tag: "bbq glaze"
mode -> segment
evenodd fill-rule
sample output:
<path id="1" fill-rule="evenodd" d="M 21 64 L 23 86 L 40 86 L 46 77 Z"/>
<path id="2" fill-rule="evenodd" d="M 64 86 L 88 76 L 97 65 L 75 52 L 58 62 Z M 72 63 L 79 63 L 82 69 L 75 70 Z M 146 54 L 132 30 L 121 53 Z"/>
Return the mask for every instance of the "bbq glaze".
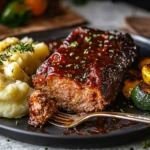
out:
<path id="1" fill-rule="evenodd" d="M 76 113 L 85 113 L 101 111 L 105 109 L 116 97 L 121 88 L 122 82 L 129 68 L 136 59 L 138 55 L 138 50 L 133 40 L 129 34 L 123 34 L 116 32 L 113 33 L 99 30 L 97 29 L 91 29 L 84 27 L 80 27 L 71 32 L 71 33 L 63 42 L 58 49 L 56 48 L 50 57 L 39 67 L 33 80 L 35 91 L 39 90 L 42 93 L 47 93 L 43 98 L 41 95 L 40 99 L 44 99 L 46 95 L 47 103 L 43 103 L 46 105 L 41 107 L 42 111 L 46 108 L 48 104 L 48 100 L 52 100 L 56 103 L 56 107 L 63 109 L 66 111 Z M 29 100 L 29 103 L 34 103 L 38 97 L 32 98 L 32 93 Z M 35 107 L 32 105 L 29 110 L 31 114 Z M 50 113 L 47 110 L 46 114 Z"/>
<path id="2" fill-rule="evenodd" d="M 120 33 L 117 33 L 113 34 L 107 31 L 103 31 L 95 29 L 92 29 L 81 27 L 76 30 L 73 31 L 57 50 L 55 48 L 55 51 L 51 56 L 45 63 L 43 66 L 42 70 L 38 68 L 37 74 L 41 74 L 45 76 L 58 76 L 68 78 L 70 78 L 76 81 L 85 85 L 94 86 L 94 87 L 99 86 L 100 82 L 99 76 L 102 69 L 107 66 L 113 65 L 117 62 L 115 62 L 115 57 L 122 47 L 122 41 L 121 43 Z M 130 42 L 132 46 L 132 39 L 131 42 L 129 40 L 128 44 L 128 46 Z M 61 44 L 60 43 L 59 41 L 58 44 L 54 43 L 57 45 Z M 81 34 L 78 33 L 81 32 Z"/>

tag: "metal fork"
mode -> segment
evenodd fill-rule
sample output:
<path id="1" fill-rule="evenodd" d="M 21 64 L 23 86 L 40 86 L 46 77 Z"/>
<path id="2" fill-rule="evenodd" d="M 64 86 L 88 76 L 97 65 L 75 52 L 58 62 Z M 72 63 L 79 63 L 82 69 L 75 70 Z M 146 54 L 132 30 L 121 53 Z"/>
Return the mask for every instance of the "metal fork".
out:
<path id="1" fill-rule="evenodd" d="M 150 115 L 143 115 L 127 113 L 113 112 L 97 112 L 81 115 L 75 115 L 64 113 L 58 111 L 48 122 L 56 126 L 64 128 L 71 128 L 76 126 L 80 124 L 88 119 L 92 117 L 99 117 L 97 116 L 106 117 L 110 117 L 123 119 L 130 120 L 138 122 L 146 123 L 150 124 Z"/>

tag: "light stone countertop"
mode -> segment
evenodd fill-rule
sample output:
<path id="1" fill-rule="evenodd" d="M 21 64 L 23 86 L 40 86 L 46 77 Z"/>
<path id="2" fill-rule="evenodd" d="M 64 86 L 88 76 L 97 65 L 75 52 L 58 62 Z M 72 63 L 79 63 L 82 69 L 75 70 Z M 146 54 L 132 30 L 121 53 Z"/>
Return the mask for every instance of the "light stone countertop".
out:
<path id="1" fill-rule="evenodd" d="M 109 29 L 111 30 L 119 28 L 123 26 L 124 26 L 123 19 L 126 16 L 136 15 L 137 16 L 150 16 L 150 13 L 138 8 L 131 6 L 127 4 L 121 3 L 112 3 L 108 1 L 102 2 L 94 1 L 90 1 L 87 5 L 83 6 L 77 6 L 79 7 L 74 6 L 68 2 L 66 0 L 65 4 L 71 6 L 73 10 L 85 17 L 92 25 L 92 26 L 97 27 L 103 29 Z M 53 150 L 57 148 L 53 148 L 42 146 L 37 146 L 19 142 L 11 139 L 9 142 L 7 137 L 0 136 L 0 150 L 46 150 L 44 149 Z M 102 149 L 103 150 L 130 150 L 131 147 L 135 149 L 133 150 L 142 150 L 142 141 L 149 141 L 150 143 L 150 137 L 145 139 L 140 139 L 139 141 L 135 141 L 124 145 L 122 146 L 115 147 Z"/>

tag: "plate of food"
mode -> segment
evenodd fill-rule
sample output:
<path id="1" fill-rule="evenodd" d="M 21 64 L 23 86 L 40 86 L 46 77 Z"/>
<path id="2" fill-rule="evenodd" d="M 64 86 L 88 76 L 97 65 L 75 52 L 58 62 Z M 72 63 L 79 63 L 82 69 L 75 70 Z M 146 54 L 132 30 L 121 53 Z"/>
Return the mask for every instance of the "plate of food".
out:
<path id="1" fill-rule="evenodd" d="M 79 27 L 75 29 L 64 29 L 49 31 L 44 31 L 26 34 L 21 35 L 17 37 L 9 37 L 0 41 L 0 103 L 1 107 L 0 112 L 0 134 L 16 140 L 32 144 L 56 147 L 71 148 L 91 148 L 118 145 L 137 138 L 148 135 L 148 131 L 150 131 L 149 124 L 142 123 L 126 120 L 107 117 L 94 117 L 73 128 L 59 128 L 49 123 L 49 120 L 56 114 L 58 110 L 70 114 L 76 114 L 81 115 L 99 111 L 116 112 L 136 114 L 149 115 L 150 105 L 149 85 L 150 83 L 150 71 L 149 67 L 150 61 L 150 40 L 135 35 L 131 35 L 124 33 L 104 31 L 97 29 L 85 27 Z"/>

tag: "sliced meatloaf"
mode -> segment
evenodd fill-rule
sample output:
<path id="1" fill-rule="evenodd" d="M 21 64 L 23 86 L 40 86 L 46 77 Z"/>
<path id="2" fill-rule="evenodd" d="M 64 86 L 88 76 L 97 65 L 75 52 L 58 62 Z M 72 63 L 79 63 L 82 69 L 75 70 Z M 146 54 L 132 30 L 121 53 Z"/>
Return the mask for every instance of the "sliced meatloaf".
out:
<path id="1" fill-rule="evenodd" d="M 35 88 L 35 90 L 46 91 L 48 97 L 56 102 L 56 106 L 64 109 L 68 111 L 77 113 L 84 112 L 89 112 L 98 111 L 102 110 L 114 100 L 118 92 L 119 92 L 121 83 L 127 70 L 135 60 L 138 54 L 138 49 L 133 40 L 129 34 L 124 34 L 116 32 L 112 33 L 107 31 L 103 31 L 96 29 L 92 29 L 85 27 L 79 27 L 70 33 L 70 35 L 65 39 L 61 45 L 39 68 L 33 81 Z M 29 101 L 32 101 L 32 94 Z"/>

